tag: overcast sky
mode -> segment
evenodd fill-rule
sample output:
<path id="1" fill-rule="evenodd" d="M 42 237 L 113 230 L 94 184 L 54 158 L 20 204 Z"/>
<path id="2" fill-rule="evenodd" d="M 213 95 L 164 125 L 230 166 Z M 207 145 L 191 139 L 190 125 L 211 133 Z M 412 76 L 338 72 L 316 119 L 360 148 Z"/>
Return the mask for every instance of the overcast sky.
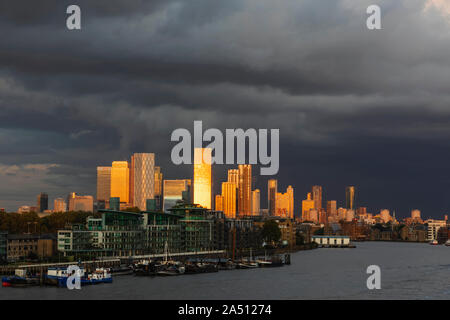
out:
<path id="1" fill-rule="evenodd" d="M 51 201 L 72 191 L 95 195 L 97 165 L 109 165 L 114 160 L 127 160 L 132 152 L 154 152 L 165 178 L 191 178 L 192 166 L 174 166 L 170 160 L 170 133 L 177 128 L 193 129 L 193 120 L 202 120 L 205 128 L 280 128 L 280 158 L 279 189 L 294 186 L 296 212 L 313 184 L 323 185 L 325 200 L 338 200 L 338 205 L 344 205 L 346 185 L 356 185 L 359 205 L 376 214 L 381 208 L 395 210 L 398 216 L 407 216 L 412 208 L 421 208 L 423 217 L 441 217 L 450 210 L 450 6 L 446 0 L 226 0 L 153 0 L 126 0 L 68 1 L 64 0 L 18 1 L 7 0 L 0 3 L 0 163 L 0 206 L 15 211 L 19 205 L 34 205 L 38 192 L 47 192 Z M 82 30 L 70 31 L 66 28 L 66 9 L 69 4 L 79 4 L 82 12 Z M 382 8 L 382 30 L 371 31 L 366 28 L 366 7 L 376 3 Z M 262 191 L 261 207 L 266 208 L 267 176 L 257 176 L 257 185 Z M 227 168 L 216 165 L 214 169 L 216 192 Z"/>

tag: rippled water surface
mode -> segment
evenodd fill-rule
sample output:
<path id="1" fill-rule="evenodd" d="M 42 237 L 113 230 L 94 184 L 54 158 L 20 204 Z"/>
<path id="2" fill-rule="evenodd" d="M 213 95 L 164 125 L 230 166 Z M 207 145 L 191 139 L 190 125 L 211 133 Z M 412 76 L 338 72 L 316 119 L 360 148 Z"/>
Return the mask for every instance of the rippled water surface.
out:
<path id="1" fill-rule="evenodd" d="M 210 274 L 186 275 L 175 277 L 147 277 L 119 276 L 114 278 L 114 283 L 83 287 L 80 291 L 49 287 L 11 288 L 0 288 L 0 299 L 217 299 L 450 299 L 450 247 L 411 243 L 377 242 L 356 243 L 357 249 L 319 249 L 292 253 L 292 265 L 279 268 L 223 271 Z M 373 264 L 380 266 L 382 275 L 381 280 L 381 290 L 368 290 L 366 286 L 366 267 Z"/>

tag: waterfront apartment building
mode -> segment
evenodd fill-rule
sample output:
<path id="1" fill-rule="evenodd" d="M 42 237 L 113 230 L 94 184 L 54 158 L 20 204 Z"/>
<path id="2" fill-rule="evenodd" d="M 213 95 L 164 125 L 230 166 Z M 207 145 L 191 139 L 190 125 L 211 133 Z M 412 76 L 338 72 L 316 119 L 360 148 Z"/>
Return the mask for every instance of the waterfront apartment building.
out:
<path id="1" fill-rule="evenodd" d="M 96 196 L 97 202 L 102 202 L 106 203 L 108 202 L 110 197 L 111 197 L 111 167 L 104 166 L 101 166 L 97 167 L 97 192 Z"/>
<path id="2" fill-rule="evenodd" d="M 269 216 L 274 216 L 276 212 L 276 196 L 278 191 L 277 190 L 277 180 L 275 179 L 269 179 L 268 182 L 268 210 Z"/>
<path id="3" fill-rule="evenodd" d="M 134 176 L 133 181 L 133 205 L 143 211 L 147 210 L 146 209 L 146 199 L 155 199 L 155 157 L 154 153 L 135 153 L 133 156 L 133 160 L 132 171 Z"/>
<path id="4" fill-rule="evenodd" d="M 193 203 L 198 204 L 207 209 L 211 209 L 212 195 L 211 191 L 212 185 L 212 177 L 211 179 L 212 172 L 211 168 L 212 154 L 212 149 L 208 148 L 194 148 L 194 159 L 193 186 Z"/>
<path id="5" fill-rule="evenodd" d="M 130 176 L 129 163 L 126 161 L 113 161 L 111 169 L 111 178 L 110 197 L 116 197 L 120 198 L 120 203 L 129 203 L 130 196 L 129 191 Z"/>
<path id="6" fill-rule="evenodd" d="M 186 192 L 190 194 L 191 184 L 191 179 L 179 179 L 177 180 L 164 180 L 163 185 L 164 185 L 163 190 L 164 195 L 163 198 L 163 211 L 166 212 L 171 208 L 176 205 L 177 201 L 183 200 L 183 192 Z"/>
<path id="7" fill-rule="evenodd" d="M 55 198 L 54 201 L 54 207 L 53 212 L 66 212 L 67 210 L 67 205 L 66 201 L 62 198 Z"/>
<path id="8" fill-rule="evenodd" d="M 170 253 L 183 252 L 198 252 L 218 249 L 223 247 L 223 236 L 222 225 L 216 214 L 200 206 L 180 204 L 166 212 L 148 211 L 137 213 L 108 210 L 100 210 L 102 214 L 102 219 L 88 217 L 85 225 L 72 225 L 72 229 L 58 230 L 58 250 L 66 255 L 89 257 L 112 256 L 125 256 L 164 253 L 167 247 Z"/>

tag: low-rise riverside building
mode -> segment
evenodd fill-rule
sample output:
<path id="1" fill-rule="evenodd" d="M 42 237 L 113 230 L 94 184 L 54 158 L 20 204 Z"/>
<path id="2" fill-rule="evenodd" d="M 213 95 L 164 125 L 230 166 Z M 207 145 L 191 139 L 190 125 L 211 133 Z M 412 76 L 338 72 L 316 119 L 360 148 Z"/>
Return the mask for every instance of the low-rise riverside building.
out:
<path id="1" fill-rule="evenodd" d="M 7 237 L 7 261 L 17 261 L 28 258 L 31 256 L 35 256 L 39 258 L 44 258 L 53 256 L 55 252 L 55 246 L 56 240 L 53 234 L 40 235 L 34 234 L 9 234 Z"/>
<path id="2" fill-rule="evenodd" d="M 319 247 L 348 247 L 350 244 L 350 237 L 348 236 L 341 236 L 329 235 L 323 236 L 316 235 L 312 236 L 312 241 L 316 243 Z"/>

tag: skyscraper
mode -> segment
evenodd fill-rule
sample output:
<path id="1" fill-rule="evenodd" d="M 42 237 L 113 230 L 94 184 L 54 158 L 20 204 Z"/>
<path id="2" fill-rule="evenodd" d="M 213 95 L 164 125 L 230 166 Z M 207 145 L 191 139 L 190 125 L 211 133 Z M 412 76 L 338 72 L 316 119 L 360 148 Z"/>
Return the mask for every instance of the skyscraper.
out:
<path id="1" fill-rule="evenodd" d="M 190 184 L 190 180 L 186 179 L 180 179 L 178 180 L 164 180 L 163 183 L 164 187 L 163 188 L 164 195 L 163 200 L 163 210 L 166 211 L 176 205 L 177 201 L 183 199 L 183 192 L 189 192 Z"/>
<path id="2" fill-rule="evenodd" d="M 252 173 L 252 169 L 251 165 L 246 165 L 242 164 L 238 167 L 239 172 L 239 176 L 238 195 L 239 193 L 238 202 L 238 211 L 240 216 L 246 216 L 251 215 L 251 203 L 252 197 L 251 199 Z"/>
<path id="3" fill-rule="evenodd" d="M 228 171 L 228 182 L 232 182 L 233 183 L 237 186 L 239 185 L 239 170 L 237 169 L 231 169 L 229 170 Z"/>
<path id="4" fill-rule="evenodd" d="M 228 218 L 236 218 L 236 192 L 236 186 L 234 183 L 230 182 L 223 182 L 222 185 L 223 208 L 224 215 Z"/>
<path id="5" fill-rule="evenodd" d="M 155 173 L 154 171 L 155 157 L 154 153 L 135 153 L 133 156 L 133 161 L 134 165 L 133 169 L 134 175 L 134 193 L 133 198 L 134 200 L 133 205 L 143 211 L 147 210 L 146 209 L 146 199 L 154 199 L 155 194 Z"/>
<path id="6" fill-rule="evenodd" d="M 215 198 L 215 210 L 218 211 L 223 211 L 223 201 L 224 197 L 221 195 L 216 195 Z"/>
<path id="7" fill-rule="evenodd" d="M 307 199 L 302 201 L 302 220 L 305 221 L 312 221 L 311 217 L 310 216 L 310 211 L 313 209 L 315 209 L 315 203 L 310 192 L 307 195 Z"/>
<path id="8" fill-rule="evenodd" d="M 322 187 L 317 185 L 312 187 L 312 198 L 314 201 L 315 209 L 319 210 L 322 209 Z"/>
<path id="9" fill-rule="evenodd" d="M 331 201 L 327 201 L 327 213 L 328 217 L 333 217 L 337 216 L 337 202 L 334 200 L 329 200 Z"/>
<path id="10" fill-rule="evenodd" d="M 136 206 L 134 203 L 134 189 L 135 185 L 134 180 L 134 174 L 135 162 L 134 153 L 131 157 L 129 167 L 129 189 L 128 187 L 129 194 L 129 198 L 128 203 L 131 205 Z"/>
<path id="11" fill-rule="evenodd" d="M 46 210 L 48 210 L 48 194 L 44 193 L 40 193 L 37 198 L 37 207 L 39 212 L 43 212 Z"/>
<path id="12" fill-rule="evenodd" d="M 162 208 L 162 192 L 163 174 L 160 167 L 159 166 L 155 166 L 155 179 L 154 177 L 155 183 L 155 191 L 154 191 L 156 203 L 157 210 L 161 210 Z"/>
<path id="13" fill-rule="evenodd" d="M 112 161 L 111 176 L 111 186 L 110 197 L 116 197 L 120 198 L 120 202 L 125 203 L 129 203 L 129 165 L 127 161 Z"/>
<path id="14" fill-rule="evenodd" d="M 193 199 L 195 204 L 198 204 L 207 209 L 211 209 L 211 186 L 212 182 L 211 177 L 211 167 L 212 149 L 208 148 L 194 148 L 194 163 L 193 186 Z"/>
<path id="15" fill-rule="evenodd" d="M 102 166 L 104 167 L 97 167 L 97 201 L 100 201 L 109 202 L 111 187 L 111 167 L 106 167 Z"/>
<path id="16" fill-rule="evenodd" d="M 276 212 L 276 205 L 277 185 L 277 180 L 275 179 L 272 179 L 268 180 L 268 211 L 270 216 L 274 216 Z"/>
<path id="17" fill-rule="evenodd" d="M 258 189 L 256 189 L 252 191 L 252 214 L 253 216 L 257 216 L 261 215 L 260 202 L 260 190 Z"/>
<path id="18" fill-rule="evenodd" d="M 294 219 L 294 196 L 293 189 L 290 185 L 285 192 L 287 193 L 277 193 L 276 198 L 276 211 L 275 215 L 281 217 Z"/>
<path id="19" fill-rule="evenodd" d="M 355 187 L 353 186 L 349 186 L 347 187 L 346 188 L 346 208 L 348 209 L 352 209 L 352 211 L 355 207 Z"/>

